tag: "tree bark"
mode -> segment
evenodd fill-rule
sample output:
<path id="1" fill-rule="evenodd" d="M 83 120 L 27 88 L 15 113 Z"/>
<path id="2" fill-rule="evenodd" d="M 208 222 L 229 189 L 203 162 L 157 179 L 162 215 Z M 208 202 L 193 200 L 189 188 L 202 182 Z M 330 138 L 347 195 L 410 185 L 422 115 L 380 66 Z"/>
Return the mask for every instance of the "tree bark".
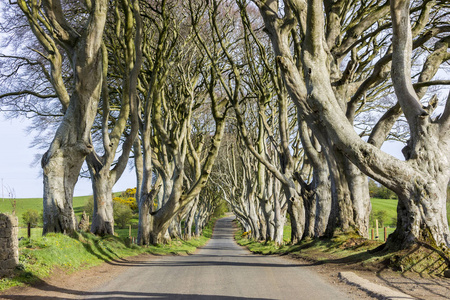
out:
<path id="1" fill-rule="evenodd" d="M 112 180 L 106 176 L 100 176 L 91 172 L 91 178 L 94 196 L 94 209 L 91 228 L 91 232 L 98 235 L 102 236 L 107 235 L 114 235 L 114 214 L 113 207 L 112 190 L 115 180 Z"/>
<path id="2" fill-rule="evenodd" d="M 193 203 L 191 205 L 189 212 L 185 221 L 185 231 L 184 229 L 185 235 L 185 239 L 189 240 L 190 239 L 192 238 L 192 227 L 194 223 L 198 207 L 199 197 L 197 196 Z"/>
<path id="3" fill-rule="evenodd" d="M 325 158 L 322 158 L 320 162 L 314 166 L 313 175 L 313 188 L 315 192 L 316 210 L 315 220 L 314 235 L 316 237 L 321 237 L 325 234 L 331 210 L 332 204 L 332 197 L 330 175 L 329 168 Z"/>
<path id="4" fill-rule="evenodd" d="M 289 188 L 283 187 L 284 189 L 285 195 L 287 199 L 288 206 L 287 211 L 290 217 L 291 227 L 291 239 L 290 243 L 295 244 L 299 243 L 302 239 L 305 231 L 305 209 L 302 197 L 298 193 L 295 188 Z"/>
<path id="5" fill-rule="evenodd" d="M 43 221 L 43 234 L 53 232 L 72 233 L 76 228 L 76 223 L 72 201 L 74 189 L 86 152 L 78 151 L 75 146 L 70 148 L 70 144 L 53 151 L 50 158 L 48 152 L 44 155 L 42 165 L 44 174 Z M 55 140 L 52 145 L 56 144 Z"/>

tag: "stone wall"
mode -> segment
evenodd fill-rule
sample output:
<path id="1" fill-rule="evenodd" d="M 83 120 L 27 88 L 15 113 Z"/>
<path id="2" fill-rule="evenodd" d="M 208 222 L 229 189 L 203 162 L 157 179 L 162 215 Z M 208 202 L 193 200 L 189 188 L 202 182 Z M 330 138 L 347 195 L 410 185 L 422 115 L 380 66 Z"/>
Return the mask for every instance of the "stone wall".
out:
<path id="1" fill-rule="evenodd" d="M 3 277 L 12 275 L 15 268 L 19 264 L 18 251 L 18 221 L 17 217 L 4 214 L 0 214 L 0 278 Z"/>

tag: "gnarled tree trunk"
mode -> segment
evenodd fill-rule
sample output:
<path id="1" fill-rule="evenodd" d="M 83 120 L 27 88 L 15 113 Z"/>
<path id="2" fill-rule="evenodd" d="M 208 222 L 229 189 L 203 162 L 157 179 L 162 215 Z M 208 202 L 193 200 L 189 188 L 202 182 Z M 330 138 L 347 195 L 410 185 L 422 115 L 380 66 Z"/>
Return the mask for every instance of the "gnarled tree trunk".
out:
<path id="1" fill-rule="evenodd" d="M 62 147 L 58 147 L 58 149 L 47 152 L 43 157 L 42 164 L 44 174 L 43 221 L 43 234 L 51 232 L 57 232 L 70 233 L 76 229 L 76 222 L 72 203 L 74 188 L 78 178 L 79 172 L 84 161 L 86 155 L 91 148 L 83 144 L 77 148 L 85 149 L 85 151 L 76 149 L 76 142 L 71 148 L 71 144 L 67 143 Z M 58 144 L 55 139 L 51 146 Z"/>
<path id="2" fill-rule="evenodd" d="M 91 171 L 92 183 L 94 195 L 94 209 L 91 228 L 91 232 L 101 236 L 106 235 L 114 235 L 114 213 L 113 208 L 112 189 L 115 182 L 116 181 L 106 176 L 100 176 Z M 106 171 L 109 173 L 109 170 Z"/>
<path id="3" fill-rule="evenodd" d="M 44 207 L 44 224 L 43 233 L 54 232 L 64 232 L 68 233 L 75 230 L 75 221 L 72 201 L 74 188 L 82 165 L 87 155 L 93 150 L 90 137 L 90 132 L 96 113 L 102 85 L 102 63 L 101 44 L 107 14 L 108 4 L 106 0 L 98 0 L 89 4 L 88 16 L 84 25 L 78 31 L 71 27 L 70 23 L 66 18 L 63 5 L 59 0 L 45 0 L 41 2 L 21 1 L 16 2 L 28 19 L 33 32 L 43 48 L 52 66 L 51 75 L 54 87 L 61 101 L 65 115 L 48 150 L 43 157 L 41 163 L 43 169 L 44 185 L 43 203 Z M 69 100 L 68 88 L 64 86 L 62 78 L 62 56 L 59 52 L 61 48 L 65 50 L 73 72 L 73 78 L 72 93 Z"/>

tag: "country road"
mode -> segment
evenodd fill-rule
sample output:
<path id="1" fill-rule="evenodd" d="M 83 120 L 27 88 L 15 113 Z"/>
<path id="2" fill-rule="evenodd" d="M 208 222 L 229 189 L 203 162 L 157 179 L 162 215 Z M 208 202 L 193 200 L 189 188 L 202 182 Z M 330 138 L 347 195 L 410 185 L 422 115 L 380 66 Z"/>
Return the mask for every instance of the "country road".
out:
<path id="1" fill-rule="evenodd" d="M 254 255 L 237 245 L 233 240 L 232 217 L 228 217 L 219 220 L 216 225 L 213 236 L 209 243 L 195 254 L 188 256 L 182 256 L 162 257 L 131 267 L 113 279 L 105 283 L 98 289 L 85 293 L 85 299 L 234 299 L 349 299 L 350 297 L 325 281 L 306 266 L 291 260 L 275 257 Z"/>

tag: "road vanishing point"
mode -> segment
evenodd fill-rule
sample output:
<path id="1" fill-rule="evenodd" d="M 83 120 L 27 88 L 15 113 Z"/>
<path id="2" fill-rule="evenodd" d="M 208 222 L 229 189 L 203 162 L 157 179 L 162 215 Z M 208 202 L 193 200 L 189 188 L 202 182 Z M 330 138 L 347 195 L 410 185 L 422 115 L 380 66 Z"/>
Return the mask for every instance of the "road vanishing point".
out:
<path id="1" fill-rule="evenodd" d="M 347 299 L 351 297 L 323 279 L 305 265 L 298 262 L 280 257 L 255 255 L 236 244 L 233 237 L 232 217 L 227 217 L 217 221 L 212 238 L 207 244 L 193 255 L 185 256 L 160 257 L 132 265 L 125 271 L 95 290 L 86 293 L 84 299 L 209 299 L 213 300 L 246 299 Z"/>

